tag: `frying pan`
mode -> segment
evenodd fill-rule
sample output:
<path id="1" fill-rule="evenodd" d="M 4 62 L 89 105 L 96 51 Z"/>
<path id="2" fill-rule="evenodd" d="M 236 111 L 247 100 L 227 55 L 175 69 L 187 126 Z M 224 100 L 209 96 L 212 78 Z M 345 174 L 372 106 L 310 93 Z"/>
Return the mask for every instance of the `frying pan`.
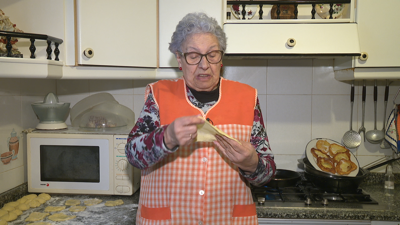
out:
<path id="1" fill-rule="evenodd" d="M 301 175 L 297 172 L 289 170 L 281 169 L 277 169 L 275 173 L 275 175 L 265 186 L 271 187 L 274 188 L 293 187 L 295 186 L 297 182 L 301 180 Z"/>
<path id="2" fill-rule="evenodd" d="M 358 187 L 369 173 L 369 171 L 394 161 L 400 159 L 400 158 L 394 159 L 389 160 L 366 169 L 360 167 L 358 174 L 354 177 L 335 175 L 320 171 L 315 169 L 306 157 L 298 160 L 298 162 L 304 165 L 304 176 L 316 186 L 321 188 L 326 191 L 331 192 L 350 193 L 356 191 Z"/>

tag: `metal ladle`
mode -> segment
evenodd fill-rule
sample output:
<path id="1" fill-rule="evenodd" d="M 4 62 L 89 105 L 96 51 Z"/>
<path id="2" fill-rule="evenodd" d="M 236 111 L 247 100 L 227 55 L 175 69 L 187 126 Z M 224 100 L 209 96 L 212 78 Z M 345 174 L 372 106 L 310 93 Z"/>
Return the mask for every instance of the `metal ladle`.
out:
<path id="1" fill-rule="evenodd" d="M 386 125 L 385 127 L 386 121 L 386 113 L 387 105 L 389 90 L 389 84 L 387 80 L 386 81 L 385 93 L 384 102 L 384 109 L 383 122 L 383 126 L 382 130 L 384 133 L 385 136 L 386 129 Z M 391 147 L 389 143 L 384 138 L 381 143 L 380 147 L 383 149 L 387 149 Z"/>
<path id="2" fill-rule="evenodd" d="M 352 129 L 352 121 L 353 113 L 354 95 L 354 84 L 352 84 L 351 87 L 351 109 L 350 126 L 350 130 L 345 133 L 342 139 L 344 145 L 348 148 L 355 148 L 361 145 L 361 135 L 357 132 Z"/>
<path id="3" fill-rule="evenodd" d="M 369 143 L 376 144 L 381 142 L 384 138 L 384 132 L 381 131 L 383 130 L 378 130 L 376 126 L 377 121 L 376 116 L 377 118 L 377 86 L 376 81 L 375 79 L 374 92 L 374 130 L 371 130 L 366 133 L 366 137 Z"/>

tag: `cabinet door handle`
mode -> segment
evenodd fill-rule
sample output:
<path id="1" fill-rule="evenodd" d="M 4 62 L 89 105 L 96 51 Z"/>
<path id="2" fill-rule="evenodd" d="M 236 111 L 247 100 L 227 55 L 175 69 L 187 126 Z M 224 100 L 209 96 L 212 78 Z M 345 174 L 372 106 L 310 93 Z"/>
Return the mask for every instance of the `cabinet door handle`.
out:
<path id="1" fill-rule="evenodd" d="M 88 58 L 92 58 L 94 55 L 94 50 L 90 48 L 88 48 L 84 50 L 83 54 Z"/>
<path id="2" fill-rule="evenodd" d="M 287 45 L 290 47 L 294 47 L 296 44 L 296 40 L 293 38 L 289 38 L 287 41 Z"/>
<path id="3" fill-rule="evenodd" d="M 360 60 L 365 61 L 368 59 L 368 53 L 364 52 L 361 52 L 360 59 Z"/>

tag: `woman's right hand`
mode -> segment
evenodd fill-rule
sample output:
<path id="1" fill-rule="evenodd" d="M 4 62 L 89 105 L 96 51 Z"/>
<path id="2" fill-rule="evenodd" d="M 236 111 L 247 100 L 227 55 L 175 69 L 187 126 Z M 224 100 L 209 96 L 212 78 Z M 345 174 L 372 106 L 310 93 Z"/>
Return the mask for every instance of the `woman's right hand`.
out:
<path id="1" fill-rule="evenodd" d="M 188 145 L 192 143 L 196 140 L 197 134 L 197 124 L 201 124 L 205 121 L 198 115 L 191 116 L 181 117 L 176 119 L 168 126 L 164 135 L 164 141 L 166 145 L 170 150 L 177 146 L 183 146 Z"/>

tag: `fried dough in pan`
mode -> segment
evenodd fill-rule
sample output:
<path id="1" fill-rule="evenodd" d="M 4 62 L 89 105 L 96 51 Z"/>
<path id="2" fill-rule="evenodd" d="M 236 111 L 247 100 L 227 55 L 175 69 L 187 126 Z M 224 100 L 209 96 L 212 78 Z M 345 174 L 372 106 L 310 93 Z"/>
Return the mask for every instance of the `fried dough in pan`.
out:
<path id="1" fill-rule="evenodd" d="M 317 160 L 317 164 L 320 169 L 326 172 L 328 172 L 334 174 L 336 173 L 335 165 L 332 159 L 330 158 L 324 158 L 318 157 Z"/>
<path id="2" fill-rule="evenodd" d="M 333 158 L 334 162 L 336 163 L 340 161 L 342 159 L 350 160 L 350 152 L 343 152 L 336 154 Z"/>
<path id="3" fill-rule="evenodd" d="M 350 151 L 346 148 L 340 145 L 334 143 L 330 145 L 329 148 L 329 153 L 333 158 L 336 154 L 344 152 L 348 152 Z"/>
<path id="4" fill-rule="evenodd" d="M 327 153 L 329 150 L 330 143 L 328 141 L 324 140 L 318 140 L 316 143 L 316 148 L 323 151 Z"/>
<path id="5" fill-rule="evenodd" d="M 320 157 L 325 158 L 331 158 L 327 153 L 322 150 L 314 148 L 312 148 L 311 151 L 312 155 L 316 158 Z"/>
<path id="6" fill-rule="evenodd" d="M 353 162 L 349 160 L 343 159 L 341 159 L 336 165 L 336 172 L 340 175 L 347 175 L 349 174 L 356 169 L 357 169 L 357 165 Z"/>

